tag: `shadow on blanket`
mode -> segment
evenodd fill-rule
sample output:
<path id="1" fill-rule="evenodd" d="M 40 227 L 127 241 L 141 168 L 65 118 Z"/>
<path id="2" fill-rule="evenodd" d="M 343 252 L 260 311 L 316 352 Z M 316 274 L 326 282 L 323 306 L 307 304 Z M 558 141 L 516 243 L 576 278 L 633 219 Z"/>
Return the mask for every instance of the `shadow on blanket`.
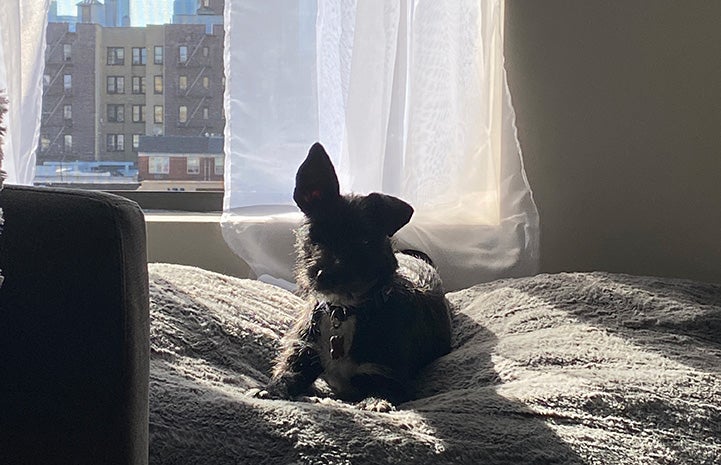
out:
<path id="1" fill-rule="evenodd" d="M 275 464 L 312 463 L 462 463 L 584 463 L 539 416 L 523 404 L 497 394 L 498 378 L 491 355 L 498 339 L 472 318 L 455 310 L 453 352 L 427 367 L 419 379 L 417 400 L 401 405 L 398 412 L 378 413 L 359 411 L 353 405 L 327 398 L 309 398 L 302 401 L 273 401 L 245 397 L 245 389 L 266 384 L 279 339 L 301 301 L 289 293 L 256 282 L 236 280 L 185 267 L 151 266 L 151 361 L 150 462 L 154 464 L 233 463 Z"/>
<path id="2" fill-rule="evenodd" d="M 526 294 L 543 300 L 547 305 L 561 309 L 579 320 L 595 327 L 603 327 L 611 334 L 618 335 L 642 349 L 651 351 L 701 370 L 721 373 L 721 287 L 687 280 L 600 273 L 546 275 L 543 281 L 533 279 L 510 281 L 505 283 Z M 550 293 L 549 288 L 556 288 Z"/>

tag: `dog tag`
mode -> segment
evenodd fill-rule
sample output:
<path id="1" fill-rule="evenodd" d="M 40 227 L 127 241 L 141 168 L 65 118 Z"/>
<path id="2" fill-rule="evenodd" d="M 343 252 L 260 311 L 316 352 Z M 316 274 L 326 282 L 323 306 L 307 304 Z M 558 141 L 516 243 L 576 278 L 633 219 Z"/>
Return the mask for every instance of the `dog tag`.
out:
<path id="1" fill-rule="evenodd" d="M 332 359 L 336 360 L 344 356 L 344 343 L 343 336 L 331 336 L 330 341 L 330 354 Z"/>

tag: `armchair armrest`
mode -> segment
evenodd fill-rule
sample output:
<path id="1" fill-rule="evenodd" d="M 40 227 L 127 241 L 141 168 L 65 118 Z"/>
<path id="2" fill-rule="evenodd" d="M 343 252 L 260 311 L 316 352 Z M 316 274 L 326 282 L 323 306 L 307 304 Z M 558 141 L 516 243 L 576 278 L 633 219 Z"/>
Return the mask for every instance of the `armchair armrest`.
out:
<path id="1" fill-rule="evenodd" d="M 0 193 L 0 208 L 4 210 L 5 223 L 0 239 L 0 268 L 5 279 L 0 289 L 0 463 L 146 464 L 148 451 L 149 306 L 144 214 L 134 202 L 106 193 L 65 189 L 6 186 Z"/>

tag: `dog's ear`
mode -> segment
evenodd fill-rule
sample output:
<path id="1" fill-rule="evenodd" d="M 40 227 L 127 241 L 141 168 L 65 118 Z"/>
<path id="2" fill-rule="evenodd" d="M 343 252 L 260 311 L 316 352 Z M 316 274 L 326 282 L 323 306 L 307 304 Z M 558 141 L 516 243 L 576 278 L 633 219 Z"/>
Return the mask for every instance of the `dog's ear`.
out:
<path id="1" fill-rule="evenodd" d="M 299 168 L 296 175 L 296 184 L 293 196 L 294 200 L 303 213 L 309 216 L 322 212 L 328 206 L 340 198 L 339 183 L 330 158 L 321 144 L 316 142 L 310 149 L 306 158 Z"/>
<path id="2" fill-rule="evenodd" d="M 371 193 L 367 197 L 375 217 L 382 229 L 389 237 L 396 233 L 398 230 L 409 222 L 414 212 L 412 206 L 400 199 L 392 196 L 378 193 Z"/>

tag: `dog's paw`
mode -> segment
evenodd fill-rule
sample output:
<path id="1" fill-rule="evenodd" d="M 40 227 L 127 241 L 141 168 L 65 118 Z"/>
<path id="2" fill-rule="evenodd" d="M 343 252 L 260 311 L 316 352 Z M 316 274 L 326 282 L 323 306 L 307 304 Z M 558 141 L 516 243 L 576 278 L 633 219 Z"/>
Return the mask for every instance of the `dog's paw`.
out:
<path id="1" fill-rule="evenodd" d="M 246 390 L 244 394 L 248 397 L 263 399 L 268 398 L 269 394 L 268 391 L 265 390 L 261 388 L 251 388 L 247 390 Z"/>
<path id="2" fill-rule="evenodd" d="M 359 409 L 367 411 L 378 412 L 388 412 L 396 410 L 395 406 L 389 401 L 385 399 L 381 398 L 373 397 L 368 397 L 357 403 L 356 406 Z"/>
<path id="3" fill-rule="evenodd" d="M 260 399 L 272 399 L 277 400 L 284 399 L 288 399 L 289 397 L 287 389 L 284 384 L 277 383 L 273 383 L 263 388 L 253 388 L 249 389 L 245 392 L 246 396 L 255 398 Z"/>

